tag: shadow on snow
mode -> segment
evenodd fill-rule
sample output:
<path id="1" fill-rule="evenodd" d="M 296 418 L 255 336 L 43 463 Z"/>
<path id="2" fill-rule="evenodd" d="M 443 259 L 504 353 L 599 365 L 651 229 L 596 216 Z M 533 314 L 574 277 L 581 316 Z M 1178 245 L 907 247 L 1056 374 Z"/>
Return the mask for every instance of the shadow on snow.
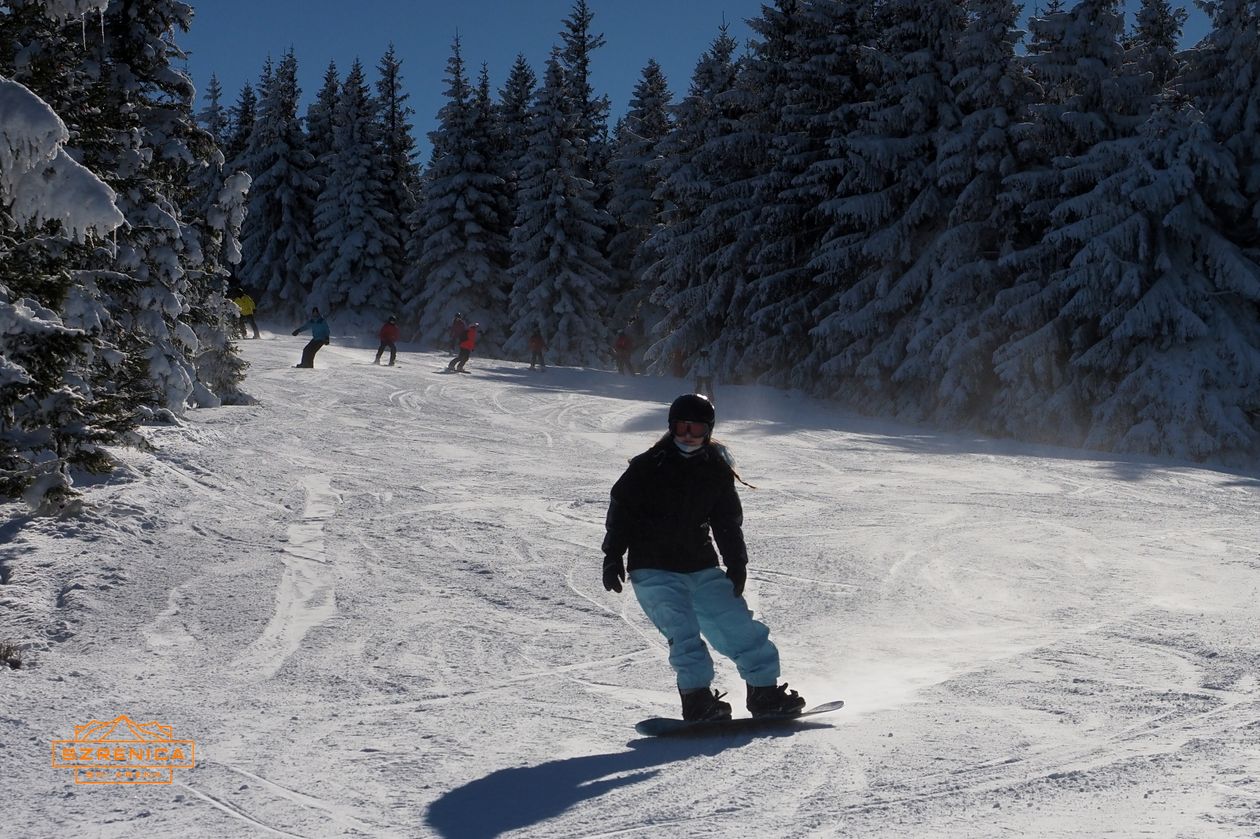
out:
<path id="1" fill-rule="evenodd" d="M 712 756 L 768 737 L 789 737 L 807 728 L 827 728 L 826 723 L 799 724 L 790 729 L 773 729 L 722 736 L 643 739 L 630 742 L 628 751 L 566 758 L 531 766 L 500 769 L 444 794 L 430 805 L 426 817 L 427 825 L 443 838 L 482 839 L 536 825 L 561 815 L 577 804 L 653 779 L 666 765 L 700 756 Z"/>

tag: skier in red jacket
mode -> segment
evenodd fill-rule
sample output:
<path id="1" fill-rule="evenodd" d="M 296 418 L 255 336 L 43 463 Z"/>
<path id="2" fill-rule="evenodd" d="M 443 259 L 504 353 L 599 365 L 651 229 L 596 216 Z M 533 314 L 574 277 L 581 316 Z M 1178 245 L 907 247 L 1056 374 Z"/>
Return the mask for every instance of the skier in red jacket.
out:
<path id="1" fill-rule="evenodd" d="M 459 355 L 449 362 L 447 372 L 465 372 L 464 367 L 476 345 L 477 335 L 479 328 L 479 323 L 474 322 L 467 325 L 463 340 L 459 344 Z"/>
<path id="2" fill-rule="evenodd" d="M 388 366 L 394 366 L 397 352 L 396 345 L 400 333 L 395 316 L 390 316 L 386 322 L 381 328 L 378 335 L 380 342 L 375 358 L 374 363 L 379 365 L 384 351 L 388 348 L 390 354 Z"/>

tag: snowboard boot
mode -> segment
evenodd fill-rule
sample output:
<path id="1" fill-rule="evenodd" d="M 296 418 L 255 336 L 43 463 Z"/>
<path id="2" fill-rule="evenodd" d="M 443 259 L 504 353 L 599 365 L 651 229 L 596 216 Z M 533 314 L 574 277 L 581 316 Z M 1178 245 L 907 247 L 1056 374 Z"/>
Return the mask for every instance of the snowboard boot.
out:
<path id="1" fill-rule="evenodd" d="M 687 690 L 680 689 L 683 719 L 687 721 L 718 720 L 731 719 L 731 705 L 720 699 L 725 695 L 707 687 Z"/>
<path id="2" fill-rule="evenodd" d="M 753 717 L 770 716 L 789 716 L 797 714 L 805 707 L 805 700 L 794 690 L 788 690 L 788 686 L 785 682 L 783 685 L 774 685 L 763 687 L 748 685 L 746 706 Z"/>

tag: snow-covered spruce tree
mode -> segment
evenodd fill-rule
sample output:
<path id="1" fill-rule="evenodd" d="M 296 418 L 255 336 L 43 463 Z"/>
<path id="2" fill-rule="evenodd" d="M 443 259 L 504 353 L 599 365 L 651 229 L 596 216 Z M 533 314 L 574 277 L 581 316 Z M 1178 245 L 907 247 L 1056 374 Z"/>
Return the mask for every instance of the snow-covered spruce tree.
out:
<path id="1" fill-rule="evenodd" d="M 1233 159 L 1213 138 L 1201 115 L 1188 105 L 1169 102 L 1149 117 L 1137 138 L 1112 141 L 1111 150 L 1129 161 L 1089 191 L 1055 210 L 1069 221 L 1050 233 L 1075 251 L 1061 281 L 1070 294 L 1063 312 L 1090 341 L 1076 350 L 1072 362 L 1076 386 L 1091 411 L 1086 447 L 1240 464 L 1255 463 L 1260 447 L 1260 418 L 1253 411 L 1260 402 L 1260 266 L 1224 234 L 1214 206 L 1243 206 Z"/>
<path id="2" fill-rule="evenodd" d="M 965 425 L 975 420 L 986 407 L 996 385 L 991 355 L 1007 334 L 994 308 L 995 295 L 1011 283 L 999 261 L 1000 256 L 1014 247 L 1008 220 L 1019 216 L 1019 204 L 1003 183 L 1018 167 L 1018 141 L 1012 127 L 1025 122 L 1037 91 L 1016 57 L 1018 6 L 1009 0 L 970 0 L 968 24 L 960 38 L 956 55 L 957 72 L 952 82 L 960 117 L 959 128 L 944 135 L 938 149 L 937 177 L 944 188 L 957 195 L 937 244 L 939 259 L 923 306 L 918 310 L 908 353 L 927 357 L 927 381 L 936 383 L 934 395 L 925 406 L 935 420 L 947 425 Z"/>
<path id="3" fill-rule="evenodd" d="M 758 37 L 748 44 L 749 50 L 739 63 L 736 81 L 731 89 L 714 98 L 720 122 L 718 136 L 698 149 L 694 158 L 702 168 L 712 172 L 713 191 L 700 216 L 700 225 L 709 229 L 716 248 L 699 265 L 706 291 L 705 314 L 712 330 L 709 350 L 717 376 L 736 381 L 745 374 L 739 363 L 755 333 L 744 316 L 748 286 L 757 277 L 756 257 L 777 233 L 762 225 L 782 222 L 782 218 L 766 212 L 765 202 L 777 203 L 783 180 L 775 176 L 775 145 L 784 134 L 783 113 L 789 98 L 799 92 L 789 90 L 800 78 L 791 78 L 802 57 L 803 0 L 777 0 L 762 6 L 762 16 L 748 20 Z M 763 370 L 758 361 L 754 376 Z"/>
<path id="4" fill-rule="evenodd" d="M 96 388 L 109 387 L 141 417 L 169 419 L 183 412 L 186 403 L 217 404 L 217 399 L 196 376 L 194 357 L 200 348 L 194 327 L 217 328 L 215 322 L 200 322 L 205 309 L 193 307 L 198 290 L 191 285 L 190 273 L 204 270 L 199 230 L 185 218 L 184 207 L 195 211 L 194 173 L 218 157 L 212 137 L 196 125 L 192 114 L 195 89 L 187 76 L 172 65 L 185 57 L 174 41 L 175 30 L 187 30 L 193 10 L 178 0 L 139 0 L 109 4 L 101 25 L 80 31 L 87 53 L 82 62 L 95 76 L 74 113 L 73 143 L 84 162 L 114 189 L 127 224 L 116 232 L 117 254 L 99 261 L 95 285 L 111 318 L 105 325 L 105 339 L 122 353 L 121 369 L 102 373 Z"/>
<path id="5" fill-rule="evenodd" d="M 235 104 L 228 108 L 228 121 L 225 138 L 221 145 L 225 160 L 225 167 L 229 172 L 241 168 L 241 161 L 245 156 L 255 119 L 258 96 L 252 84 L 243 85 Z"/>
<path id="6" fill-rule="evenodd" d="M 577 141 L 582 167 L 580 174 L 595 183 L 601 197 L 601 206 L 606 205 L 609 101 L 606 95 L 596 95 L 590 80 L 592 54 L 605 44 L 604 36 L 591 30 L 594 14 L 585 0 L 575 0 L 569 16 L 564 19 L 564 28 L 561 32 L 562 46 L 559 57 L 565 88 L 574 120 L 573 132 Z"/>
<path id="7" fill-rule="evenodd" d="M 509 208 L 510 216 L 515 219 L 517 193 L 521 163 L 525 156 L 531 131 L 531 110 L 535 92 L 536 75 L 522 54 L 518 54 L 499 93 L 497 106 L 500 146 L 496 151 L 496 171 L 503 173 L 511 204 Z"/>
<path id="8" fill-rule="evenodd" d="M 459 40 L 456 36 L 447 64 L 445 102 L 438 115 L 439 127 L 428 135 L 435 153 L 422 188 L 420 205 L 416 215 L 416 236 L 420 241 L 412 250 L 420 256 L 403 283 L 411 295 L 402 305 L 407 320 L 416 325 L 427 344 L 445 344 L 446 331 L 456 310 L 464 313 L 467 319 L 483 321 L 483 330 L 488 333 L 487 349 L 501 348 L 507 324 L 490 320 L 506 316 L 505 293 L 508 244 L 501 225 L 508 206 L 502 179 L 493 170 L 489 148 L 492 141 L 485 125 L 480 125 L 473 91 L 467 80 Z"/>
<path id="9" fill-rule="evenodd" d="M 1117 0 L 1085 0 L 1070 9 L 1028 21 L 1037 49 L 1030 49 L 1025 62 L 1043 93 L 1032 109 L 1032 120 L 1020 133 L 1020 170 L 1006 179 L 1013 206 L 1023 208 L 1015 225 L 1012 250 L 1001 257 L 1001 267 L 1011 273 L 1010 284 L 994 299 L 993 314 L 1004 319 L 1005 342 L 993 354 L 998 386 L 984 429 L 1025 439 L 1072 445 L 1082 441 L 1090 412 L 1071 376 L 1070 359 L 1089 337 L 1075 332 L 1081 326 L 1062 315 L 1068 292 L 1061 280 L 1072 255 L 1064 240 L 1049 233 L 1068 218 L 1055 209 L 1111 174 L 1124 159 L 1112 153 L 1109 141 L 1132 136 L 1150 105 L 1155 91 L 1149 78 L 1126 71 L 1122 46 L 1123 20 Z"/>
<path id="10" fill-rule="evenodd" d="M 383 316 L 398 309 L 399 280 L 389 255 L 399 247 L 397 233 L 399 220 L 390 216 L 382 175 L 386 170 L 380 133 L 379 104 L 370 94 L 361 63 L 356 61 L 345 79 L 333 116 L 334 149 L 327 158 L 327 179 L 319 195 L 315 212 L 316 251 L 310 267 L 313 288 L 306 303 L 319 307 L 326 316 L 342 308 Z"/>
<path id="11" fill-rule="evenodd" d="M 473 135 L 480 138 L 487 170 L 496 179 L 488 181 L 495 191 L 484 199 L 498 210 L 493 219 L 497 224 L 492 233 L 493 238 L 502 244 L 501 256 L 500 287 L 494 298 L 503 302 L 501 310 L 491 310 L 488 317 L 491 323 L 510 324 L 513 318 L 507 308 L 513 282 L 510 267 L 510 239 L 515 220 L 514 190 L 508 180 L 514 170 L 513 162 L 505 152 L 506 146 L 505 129 L 497 104 L 494 99 L 487 65 L 483 62 L 479 75 L 473 101 Z M 507 328 L 497 331 L 492 329 L 485 335 L 487 348 L 500 353 L 510 335 Z"/>
<path id="12" fill-rule="evenodd" d="M 198 378 L 221 404 L 249 404 L 253 400 L 239 389 L 249 364 L 239 357 L 232 339 L 236 333 L 238 310 L 227 294 L 228 279 L 241 261 L 240 231 L 246 214 L 246 202 L 252 180 L 246 172 L 238 171 L 226 176 L 196 224 L 202 232 L 202 265 L 199 271 L 190 271 L 190 280 L 194 290 L 191 307 L 196 316 L 191 318 L 200 344 L 195 360 Z M 207 399 L 205 404 L 213 404 L 213 399 Z"/>
<path id="13" fill-rule="evenodd" d="M 613 323 L 621 324 L 640 316 L 646 322 L 655 322 L 661 314 L 643 309 L 651 290 L 643 278 L 647 256 L 643 244 L 660 225 L 661 205 L 654 195 L 659 178 L 657 145 L 671 128 L 670 108 L 672 95 L 660 66 L 655 60 L 650 60 L 643 70 L 631 97 L 627 114 L 619 123 L 615 134 L 610 169 L 612 175 L 609 208 L 617 226 L 609 245 L 609 260 L 618 280 L 618 287 L 614 295 Z"/>
<path id="14" fill-rule="evenodd" d="M 306 147 L 311 154 L 314 162 L 311 173 L 318 185 L 318 190 L 322 188 L 327 179 L 327 159 L 333 148 L 333 113 L 340 95 L 341 83 L 335 63 L 331 61 L 325 71 L 322 84 L 314 99 L 308 108 L 305 119 L 306 137 Z"/>
<path id="15" fill-rule="evenodd" d="M 417 209 L 420 190 L 419 168 L 415 162 L 416 144 L 412 134 L 411 118 L 415 112 L 406 104 L 410 96 L 403 90 L 401 64 L 392 42 L 378 65 L 377 99 L 380 104 L 381 140 L 383 158 L 386 168 L 382 178 L 386 190 L 385 197 L 386 210 L 394 221 L 397 245 L 388 255 L 394 264 L 393 275 L 402 278 L 409 268 L 405 245 L 410 238 L 409 221 Z M 397 291 L 399 301 L 405 296 L 401 288 Z"/>
<path id="16" fill-rule="evenodd" d="M 820 362 L 819 390 L 843 396 L 866 411 L 918 419 L 932 399 L 935 383 L 928 379 L 928 351 L 909 352 L 914 327 L 944 255 L 940 245 L 947 219 L 960 189 L 939 178 L 938 152 L 942 139 L 958 129 L 960 117 L 951 84 L 955 75 L 957 43 L 966 25 L 965 11 L 954 1 L 889 0 L 876 10 L 877 37 L 875 46 L 864 59 L 883 80 L 846 144 L 849 181 L 844 192 L 825 209 L 838 225 L 856 230 L 860 237 L 846 245 L 858 251 L 846 260 L 856 268 L 856 278 L 851 287 L 832 297 L 820 310 L 825 316 L 814 330 L 814 357 Z"/>
<path id="17" fill-rule="evenodd" d="M 211 157 L 203 168 L 193 174 L 193 188 L 195 195 L 195 214 L 203 219 L 215 202 L 223 183 L 225 159 L 221 150 L 227 140 L 229 124 L 228 110 L 221 104 L 222 89 L 216 76 L 212 74 L 203 98 L 207 104 L 196 116 L 198 125 L 208 133 L 219 152 Z"/>
<path id="18" fill-rule="evenodd" d="M 1174 9 L 1167 0 L 1142 0 L 1140 7 L 1136 13 L 1134 31 L 1125 39 L 1126 61 L 1135 66 L 1137 72 L 1150 74 L 1153 88 L 1161 90 L 1181 73 L 1181 61 L 1178 55 L 1178 43 L 1189 14 L 1183 7 Z"/>
<path id="19" fill-rule="evenodd" d="M 523 353 L 532 330 L 539 329 L 549 344 L 549 359 L 558 364 L 594 364 L 606 357 L 611 343 L 606 315 L 612 281 L 611 270 L 599 246 L 611 222 L 606 213 L 597 207 L 593 184 L 580 173 L 583 167 L 582 138 L 577 133 L 577 116 L 573 111 L 559 57 L 554 51 L 545 70 L 544 81 L 533 110 L 532 131 L 518 193 L 518 211 L 511 241 L 513 284 L 510 303 L 515 319 L 507 349 L 511 353 Z"/>
<path id="20" fill-rule="evenodd" d="M 1221 212 L 1221 224 L 1227 236 L 1242 245 L 1254 261 L 1260 261 L 1260 5 L 1253 0 L 1220 0 L 1208 6 L 1212 16 L 1212 30 L 1192 52 L 1182 88 L 1190 95 L 1216 136 L 1234 157 L 1245 204 L 1231 212 Z"/>
<path id="21" fill-rule="evenodd" d="M 644 244 L 649 262 L 644 278 L 652 287 L 651 301 L 666 313 L 652 328 L 656 340 L 647 353 L 654 360 L 667 359 L 675 351 L 690 353 L 710 345 L 720 335 L 726 312 L 710 308 L 711 263 L 706 262 L 721 244 L 717 231 L 705 225 L 703 217 L 713 191 L 725 181 L 726 169 L 721 164 L 720 148 L 723 140 L 733 129 L 718 101 L 734 88 L 737 72 L 733 56 L 737 45 L 724 24 L 708 50 L 698 60 L 687 95 L 674 110 L 674 126 L 660 142 L 659 184 L 655 195 L 662 205 L 662 225 Z"/>
<path id="22" fill-rule="evenodd" d="M 749 114 L 768 143 L 765 171 L 751 183 L 757 213 L 745 280 L 737 289 L 731 305 L 734 315 L 724 331 L 727 351 L 741 351 L 731 368 L 747 379 L 803 387 L 815 379 L 810 365 L 800 363 L 807 346 L 806 335 L 830 278 L 826 256 L 819 248 L 829 228 L 822 206 L 833 197 L 845 170 L 842 143 L 855 126 L 858 104 L 866 99 L 868 83 L 857 64 L 858 52 L 873 41 L 871 0 L 812 0 L 763 6 L 761 16 L 749 22 L 758 36 L 742 66 L 740 86 L 755 92 L 759 103 Z"/>
<path id="23" fill-rule="evenodd" d="M 118 427 L 101 410 L 84 375 L 94 348 L 91 334 L 66 326 L 60 315 L 76 282 L 75 267 L 87 259 L 84 238 L 109 233 L 124 221 L 112 190 L 63 151 L 70 133 L 48 104 L 22 85 L 0 75 L 0 498 L 22 497 L 33 510 L 60 508 L 72 491 L 71 468 L 106 472 L 113 463 L 102 446 L 119 441 L 130 417 L 124 414 Z M 37 28 L 49 26 L 45 8 L 14 10 L 0 28 L 0 46 L 8 47 L 15 30 L 7 27 L 25 12 L 45 16 Z M 4 73 L 12 72 L 7 47 L 0 62 Z M 56 40 L 53 36 L 42 41 L 47 47 Z"/>
<path id="24" fill-rule="evenodd" d="M 228 141 L 229 116 L 228 111 L 222 104 L 222 87 L 215 74 L 212 74 L 203 97 L 206 106 L 197 114 L 198 122 L 210 135 L 217 145 L 222 146 Z"/>
<path id="25" fill-rule="evenodd" d="M 282 318 L 300 315 L 312 286 L 306 267 L 314 247 L 311 233 L 317 184 L 311 174 L 313 159 L 307 148 L 298 110 L 300 91 L 297 81 L 297 59 L 292 51 L 284 55 L 262 89 L 248 146 L 238 165 L 252 178 L 242 236 L 242 258 L 237 277 L 264 310 Z"/>

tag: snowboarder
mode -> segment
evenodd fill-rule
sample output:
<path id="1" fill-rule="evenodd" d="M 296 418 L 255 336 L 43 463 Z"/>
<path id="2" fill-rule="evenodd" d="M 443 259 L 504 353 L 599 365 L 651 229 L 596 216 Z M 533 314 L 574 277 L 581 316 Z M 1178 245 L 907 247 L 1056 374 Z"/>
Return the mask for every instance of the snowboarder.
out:
<path id="1" fill-rule="evenodd" d="M 535 329 L 531 335 L 528 342 L 528 346 L 531 353 L 530 369 L 533 370 L 537 367 L 545 371 L 546 367 L 543 357 L 543 352 L 547 349 L 547 345 L 539 330 Z"/>
<path id="2" fill-rule="evenodd" d="M 701 349 L 693 366 L 692 373 L 695 378 L 694 393 L 706 395 L 713 402 L 714 394 L 712 381 L 713 377 L 713 367 L 707 349 Z"/>
<path id="3" fill-rule="evenodd" d="M 619 374 L 637 375 L 632 360 L 632 355 L 635 348 L 634 341 L 626 331 L 621 331 L 616 338 L 613 349 Z"/>
<path id="4" fill-rule="evenodd" d="M 459 342 L 459 355 L 450 361 L 447 371 L 465 372 L 464 367 L 476 345 L 479 323 L 475 322 L 468 325 L 465 330 L 463 339 Z"/>
<path id="5" fill-rule="evenodd" d="M 451 355 L 458 355 L 459 348 L 461 343 L 464 339 L 467 331 L 467 325 L 462 314 L 457 312 L 448 330 L 449 348 Z"/>
<path id="6" fill-rule="evenodd" d="M 628 572 L 622 556 L 629 550 L 629 578 L 641 607 L 669 643 L 669 662 L 675 671 L 684 720 L 728 719 L 732 708 L 712 686 L 714 664 L 701 634 L 718 652 L 732 659 L 747 684 L 746 706 L 753 716 L 793 714 L 804 708 L 805 700 L 779 681 L 781 661 L 766 626 L 755 619 L 742 596 L 746 580 L 747 555 L 742 529 L 742 508 L 734 485 L 735 475 L 727 449 L 711 438 L 716 413 L 710 401 L 696 393 L 678 397 L 669 408 L 667 433 L 646 452 L 635 457 L 612 488 L 603 544 L 603 583 L 606 590 L 620 593 Z M 718 566 L 718 550 L 725 565 L 725 574 Z"/>
<path id="7" fill-rule="evenodd" d="M 373 363 L 379 365 L 384 352 L 387 348 L 390 352 L 388 366 L 394 366 L 396 358 L 396 345 L 400 333 L 395 316 L 390 316 L 378 332 L 380 343 Z"/>
<path id="8" fill-rule="evenodd" d="M 303 368 L 313 368 L 313 361 L 316 353 L 323 347 L 330 343 L 330 328 L 317 307 L 313 307 L 311 314 L 311 318 L 304 324 L 293 330 L 291 334 L 295 336 L 310 328 L 312 340 L 303 348 L 301 362 L 294 367 Z"/>
<path id="9" fill-rule="evenodd" d="M 242 338 L 246 337 L 246 326 L 252 327 L 253 339 L 259 339 L 259 332 L 255 317 L 256 307 L 255 302 L 249 294 L 242 289 L 236 288 L 231 301 L 238 307 L 240 314 L 237 325 L 238 335 Z"/>

